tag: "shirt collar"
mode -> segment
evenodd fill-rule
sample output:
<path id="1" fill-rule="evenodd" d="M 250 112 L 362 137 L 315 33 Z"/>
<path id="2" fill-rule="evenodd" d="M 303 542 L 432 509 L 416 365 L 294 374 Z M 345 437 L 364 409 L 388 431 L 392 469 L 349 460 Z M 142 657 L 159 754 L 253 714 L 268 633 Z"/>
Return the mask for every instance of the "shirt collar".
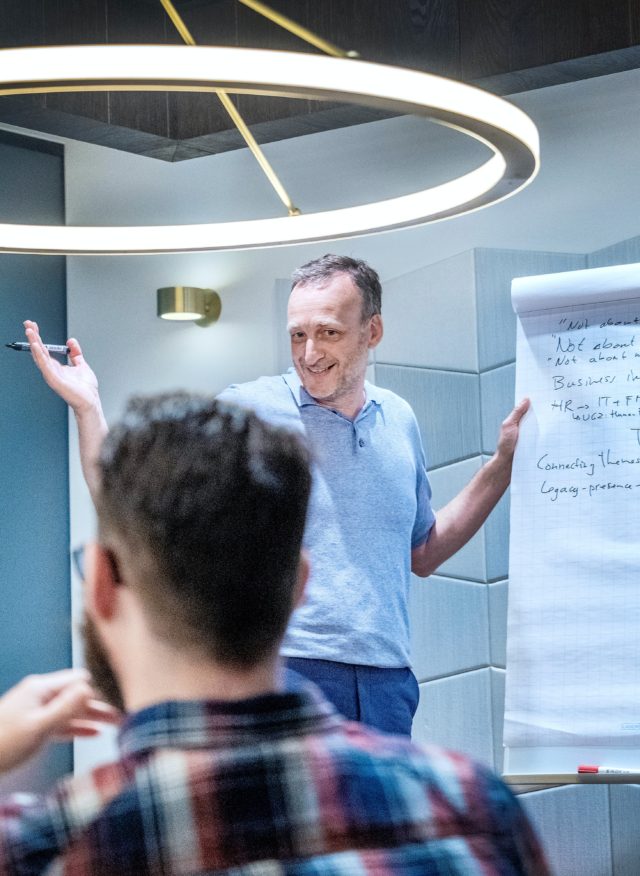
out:
<path id="1" fill-rule="evenodd" d="M 303 386 L 297 373 L 292 366 L 283 376 L 284 381 L 289 387 L 298 407 L 311 406 L 323 407 L 309 394 Z M 365 380 L 365 403 L 362 410 L 364 411 L 371 402 L 381 407 L 382 403 L 380 388 L 373 384 Z"/>
<path id="2" fill-rule="evenodd" d="M 240 701 L 171 701 L 160 703 L 138 711 L 127 718 L 119 733 L 119 747 L 124 756 L 139 755 L 144 752 L 160 748 L 205 748 L 211 750 L 249 744 L 312 732 L 327 731 L 339 725 L 342 720 L 313 684 L 306 684 L 293 691 L 267 694 Z"/>
<path id="3" fill-rule="evenodd" d="M 297 373 L 293 367 L 290 367 L 282 377 L 290 389 L 298 407 L 318 404 L 315 400 L 304 388 Z"/>

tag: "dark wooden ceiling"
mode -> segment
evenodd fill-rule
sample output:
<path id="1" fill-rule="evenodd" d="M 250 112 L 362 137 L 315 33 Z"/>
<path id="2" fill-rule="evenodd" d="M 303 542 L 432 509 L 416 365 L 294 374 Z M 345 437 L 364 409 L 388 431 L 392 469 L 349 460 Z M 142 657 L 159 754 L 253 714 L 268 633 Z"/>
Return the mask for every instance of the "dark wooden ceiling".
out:
<path id="1" fill-rule="evenodd" d="M 342 48 L 357 50 L 364 59 L 407 66 L 481 84 L 505 95 L 544 85 L 640 66 L 640 0 L 268 0 L 269 5 Z M 0 120 L 27 128 L 96 143 L 167 160 L 181 160 L 241 147 L 243 142 L 215 97 L 203 94 L 115 93 L 91 93 L 4 98 L 0 102 Z M 158 0 L 0 0 L 0 47 L 96 43 L 181 43 L 181 39 Z M 318 51 L 234 0 L 175 0 L 175 5 L 198 44 L 251 46 L 299 51 Z M 305 101 L 240 95 L 233 99 L 260 143 L 377 119 L 382 114 L 369 109 Z"/>

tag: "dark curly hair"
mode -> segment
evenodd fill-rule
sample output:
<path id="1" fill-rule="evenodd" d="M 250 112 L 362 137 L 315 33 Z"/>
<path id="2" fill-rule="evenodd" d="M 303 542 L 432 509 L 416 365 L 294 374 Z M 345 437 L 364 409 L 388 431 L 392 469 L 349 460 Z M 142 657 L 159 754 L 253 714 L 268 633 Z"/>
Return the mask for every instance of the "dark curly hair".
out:
<path id="1" fill-rule="evenodd" d="M 200 647 L 217 662 L 246 668 L 256 664 L 276 647 L 284 632 L 291 610 L 310 487 L 309 459 L 301 440 L 290 432 L 267 425 L 253 413 L 236 406 L 185 393 L 132 398 L 121 421 L 107 435 L 100 458 L 100 487 L 97 502 L 100 540 L 111 549 L 120 566 L 124 584 L 136 587 L 156 633 L 176 644 Z"/>

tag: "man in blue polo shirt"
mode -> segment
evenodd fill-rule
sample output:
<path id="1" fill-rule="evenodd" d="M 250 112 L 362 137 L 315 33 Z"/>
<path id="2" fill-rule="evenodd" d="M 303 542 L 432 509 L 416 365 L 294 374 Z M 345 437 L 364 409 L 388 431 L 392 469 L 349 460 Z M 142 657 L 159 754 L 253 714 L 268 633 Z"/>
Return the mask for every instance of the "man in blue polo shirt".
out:
<path id="1" fill-rule="evenodd" d="M 285 374 L 227 388 L 221 397 L 254 408 L 263 418 L 305 433 L 314 455 L 314 477 L 305 538 L 313 562 L 305 603 L 294 614 L 282 648 L 290 670 L 314 680 L 342 713 L 390 732 L 409 734 L 418 699 L 418 685 L 410 667 L 407 597 L 412 573 L 427 577 L 477 531 L 508 486 L 520 419 L 528 407 L 527 401 L 516 408 L 503 424 L 496 454 L 453 501 L 435 515 L 431 507 L 425 457 L 416 420 L 409 404 L 392 392 L 372 385 L 365 380 L 369 352 L 382 340 L 381 288 L 378 276 L 365 262 L 329 254 L 294 272 L 287 319 L 294 368 Z"/>
<path id="2" fill-rule="evenodd" d="M 330 254 L 295 271 L 287 316 L 294 371 L 227 388 L 220 397 L 254 409 L 261 417 L 305 434 L 314 455 L 314 477 L 305 538 L 311 557 L 312 572 L 305 603 L 294 614 L 283 647 L 292 680 L 298 674 L 314 680 L 343 714 L 383 730 L 409 735 L 418 699 L 418 685 L 410 667 L 407 601 L 411 572 L 426 577 L 466 543 L 480 527 L 509 484 L 519 423 L 528 406 L 527 400 L 514 409 L 502 425 L 496 452 L 457 497 L 434 515 L 419 430 L 410 406 L 395 394 L 365 382 L 368 354 L 382 340 L 381 289 L 378 275 L 365 262 Z M 93 495 L 98 490 L 94 462 L 107 427 L 102 414 L 95 377 L 83 358 L 77 340 L 69 340 L 71 366 L 64 366 L 50 358 L 42 346 L 35 323 L 25 323 L 35 360 L 48 383 L 72 406 L 78 422 L 83 470 Z"/>

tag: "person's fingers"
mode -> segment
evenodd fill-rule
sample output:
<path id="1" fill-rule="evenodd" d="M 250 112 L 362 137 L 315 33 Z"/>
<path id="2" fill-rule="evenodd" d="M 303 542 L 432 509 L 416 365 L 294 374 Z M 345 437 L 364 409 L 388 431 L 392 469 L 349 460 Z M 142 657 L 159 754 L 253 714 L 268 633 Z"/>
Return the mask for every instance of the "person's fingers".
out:
<path id="1" fill-rule="evenodd" d="M 30 351 L 34 361 L 41 371 L 48 369 L 52 361 L 49 352 L 45 347 L 34 322 L 33 326 L 25 322 L 25 333 L 30 346 Z"/>
<path id="2" fill-rule="evenodd" d="M 69 338 L 67 341 L 67 345 L 69 349 L 68 357 L 74 366 L 77 366 L 84 363 L 84 359 L 81 347 L 76 338 Z"/>
<path id="3" fill-rule="evenodd" d="M 60 732 L 65 733 L 73 720 L 84 714 L 87 702 L 91 699 L 92 691 L 86 680 L 78 680 L 67 685 L 56 695 L 43 704 L 39 711 L 39 725 L 43 736 L 50 735 Z"/>
<path id="4" fill-rule="evenodd" d="M 29 320 L 25 320 L 23 324 L 25 329 L 25 333 L 29 339 L 30 343 L 41 343 L 41 340 L 37 323 Z"/>
<path id="5" fill-rule="evenodd" d="M 118 726 L 122 723 L 123 715 L 118 709 L 100 700 L 91 699 L 87 702 L 83 715 L 72 718 L 65 727 L 60 727 L 56 732 L 56 739 L 67 740 L 76 737 L 92 737 L 103 731 L 105 724 Z"/>
<path id="6" fill-rule="evenodd" d="M 52 739 L 58 742 L 64 742 L 73 741 L 74 738 L 88 738 L 97 736 L 101 731 L 101 727 L 96 723 L 86 722 L 74 719 L 70 722 L 66 729 L 57 731 Z"/>
<path id="7" fill-rule="evenodd" d="M 36 675 L 28 676 L 24 681 L 24 683 L 33 685 L 39 688 L 40 695 L 45 699 L 49 699 L 55 696 L 71 684 L 78 683 L 83 683 L 88 684 L 90 680 L 90 673 L 84 668 L 67 668 L 40 675 Z"/>
<path id="8" fill-rule="evenodd" d="M 526 412 L 530 409 L 530 398 L 524 398 L 517 404 L 505 420 L 503 425 L 518 425 Z"/>
<path id="9" fill-rule="evenodd" d="M 68 668 L 40 675 L 27 676 L 16 688 L 22 701 L 31 703 L 42 710 L 43 715 L 50 706 L 51 713 L 63 719 L 67 708 L 72 710 L 70 717 L 94 723 L 120 723 L 122 716 L 118 710 L 109 704 L 96 698 L 95 693 L 90 683 L 90 674 L 85 668 Z"/>
<path id="10" fill-rule="evenodd" d="M 87 709 L 86 716 L 89 720 L 103 723 L 120 724 L 122 721 L 123 715 L 117 708 L 99 699 L 91 699 L 87 705 Z"/>
<path id="11" fill-rule="evenodd" d="M 25 321 L 24 325 L 25 327 L 25 333 L 29 342 L 32 346 L 37 345 L 41 345 L 41 340 L 36 324 Z"/>
<path id="12" fill-rule="evenodd" d="M 31 352 L 34 359 L 39 366 L 46 366 L 49 362 L 53 362 L 50 354 L 40 336 L 37 324 L 33 321 L 29 320 L 24 320 L 25 333 L 31 346 Z M 76 338 L 68 338 L 67 345 L 69 349 L 68 357 L 73 365 L 77 366 L 84 363 L 84 359 L 81 347 Z"/>

